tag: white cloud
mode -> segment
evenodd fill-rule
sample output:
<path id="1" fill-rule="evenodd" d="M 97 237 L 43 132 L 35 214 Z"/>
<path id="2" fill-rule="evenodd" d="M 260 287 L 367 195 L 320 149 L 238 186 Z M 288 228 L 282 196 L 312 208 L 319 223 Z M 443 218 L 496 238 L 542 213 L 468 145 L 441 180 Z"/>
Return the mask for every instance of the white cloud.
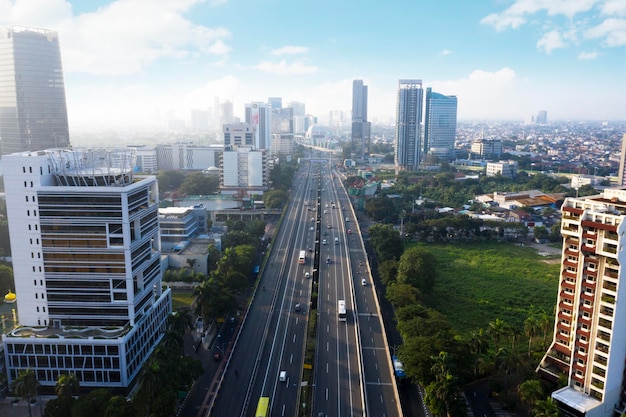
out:
<path id="1" fill-rule="evenodd" d="M 482 19 L 481 23 L 492 26 L 499 32 L 509 28 L 516 29 L 530 21 L 537 25 L 550 28 L 537 43 L 537 48 L 549 54 L 555 49 L 577 44 L 576 40 L 583 34 L 585 39 L 601 39 L 606 47 L 617 47 L 626 45 L 626 19 L 619 18 L 626 15 L 626 2 L 622 0 L 515 0 L 513 4 L 502 12 L 490 14 Z M 567 22 L 557 19 L 561 16 L 567 17 Z M 583 17 L 574 19 L 578 14 Z M 610 16 L 603 21 L 603 16 Z"/>
<path id="2" fill-rule="evenodd" d="M 601 7 L 602 12 L 604 15 L 616 17 L 617 16 L 626 16 L 626 3 L 622 0 L 607 0 Z"/>
<path id="3" fill-rule="evenodd" d="M 186 59 L 196 57 L 200 54 L 225 55 L 231 50 L 223 41 L 231 35 L 225 28 L 211 28 L 193 23 L 184 15 L 203 0 L 117 0 L 92 12 L 74 15 L 68 2 L 60 0 L 0 0 L 0 24 L 10 24 L 35 25 L 57 30 L 61 40 L 65 72 L 82 72 L 101 75 L 117 75 L 139 73 L 160 58 Z"/>
<path id="4" fill-rule="evenodd" d="M 597 52 L 586 52 L 582 51 L 584 52 L 579 53 L 578 58 L 580 60 L 592 60 L 596 59 L 599 55 L 599 53 Z"/>
<path id="5" fill-rule="evenodd" d="M 431 86 L 438 93 L 457 96 L 458 102 L 458 114 L 460 119 L 513 119 L 520 120 L 526 113 L 523 108 L 530 107 L 525 97 L 524 90 L 521 86 L 522 82 L 512 68 L 504 67 L 496 71 L 474 70 L 466 78 L 444 81 L 434 81 Z M 516 101 L 512 101 L 510 97 L 516 97 Z"/>
<path id="6" fill-rule="evenodd" d="M 286 60 L 281 60 L 280 62 L 276 63 L 268 61 L 263 61 L 254 67 L 255 68 L 261 71 L 273 73 L 278 74 L 309 74 L 317 72 L 319 69 L 315 66 L 309 66 L 305 65 L 302 61 L 296 61 L 288 64 Z"/>
<path id="7" fill-rule="evenodd" d="M 487 16 L 481 20 L 481 23 L 493 26 L 498 30 L 503 30 L 509 27 L 514 29 L 527 22 L 526 16 L 532 15 L 544 10 L 548 16 L 552 16 L 563 15 L 571 19 L 577 14 L 587 12 L 593 8 L 597 3 L 601 3 L 601 0 L 516 0 L 512 5 L 500 13 L 494 13 Z"/>
<path id="8" fill-rule="evenodd" d="M 626 19 L 609 18 L 605 20 L 600 24 L 585 31 L 584 36 L 592 39 L 599 38 L 604 39 L 606 46 L 611 47 L 626 46 Z"/>
<path id="9" fill-rule="evenodd" d="M 566 46 L 563 37 L 559 31 L 553 30 L 543 35 L 536 45 L 538 49 L 543 50 L 549 55 L 554 49 L 563 48 Z"/>
<path id="10" fill-rule="evenodd" d="M 452 51 L 447 49 L 440 51 L 439 54 L 441 56 L 446 56 L 452 54 Z"/>
<path id="11" fill-rule="evenodd" d="M 271 55 L 278 56 L 284 55 L 305 54 L 308 52 L 309 48 L 300 46 L 288 46 L 290 45 L 280 48 L 276 49 L 272 51 L 271 50 Z"/>

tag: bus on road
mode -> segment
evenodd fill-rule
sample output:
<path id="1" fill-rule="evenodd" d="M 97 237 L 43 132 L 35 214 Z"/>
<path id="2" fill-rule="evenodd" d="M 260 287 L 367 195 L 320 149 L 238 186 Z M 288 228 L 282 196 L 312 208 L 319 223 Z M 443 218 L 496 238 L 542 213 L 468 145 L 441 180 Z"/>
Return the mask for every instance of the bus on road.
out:
<path id="1" fill-rule="evenodd" d="M 257 407 L 255 415 L 255 417 L 266 417 L 270 414 L 268 414 L 269 402 L 269 397 L 260 397 Z"/>
<path id="2" fill-rule="evenodd" d="M 339 321 L 347 321 L 347 315 L 345 303 L 345 300 L 339 300 L 338 303 L 338 317 Z"/>
<path id="3" fill-rule="evenodd" d="M 301 250 L 299 254 L 298 263 L 301 264 L 305 264 L 306 262 L 306 251 L 302 250 Z"/>
<path id="4" fill-rule="evenodd" d="M 404 371 L 402 362 L 398 360 L 398 359 L 395 355 L 391 357 L 393 358 L 392 359 L 394 370 L 395 375 L 399 378 L 403 378 L 406 376 Z"/>

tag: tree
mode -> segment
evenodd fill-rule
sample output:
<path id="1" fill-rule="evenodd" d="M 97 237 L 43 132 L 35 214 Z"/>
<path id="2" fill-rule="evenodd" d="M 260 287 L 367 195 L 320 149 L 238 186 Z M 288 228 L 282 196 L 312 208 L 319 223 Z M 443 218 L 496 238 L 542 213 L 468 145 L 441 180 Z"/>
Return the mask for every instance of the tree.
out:
<path id="1" fill-rule="evenodd" d="M 103 388 L 92 390 L 86 395 L 79 396 L 72 408 L 72 417 L 81 417 L 85 416 L 94 417 L 102 417 L 112 396 L 111 390 Z"/>
<path id="2" fill-rule="evenodd" d="M 533 232 L 535 239 L 540 240 L 548 239 L 550 234 L 546 227 L 542 226 L 535 226 Z"/>
<path id="3" fill-rule="evenodd" d="M 55 385 L 55 392 L 58 397 L 72 397 L 78 395 L 80 387 L 79 382 L 75 374 L 63 374 L 59 376 Z"/>
<path id="4" fill-rule="evenodd" d="M 382 225 L 378 224 L 369 228 L 370 241 L 375 252 L 379 263 L 392 259 L 399 259 L 404 251 L 404 242 L 392 225 Z"/>
<path id="5" fill-rule="evenodd" d="M 525 381 L 518 386 L 518 392 L 521 402 L 528 407 L 528 414 L 530 415 L 533 404 L 537 401 L 543 398 L 543 389 L 539 380 L 534 379 Z"/>
<path id="6" fill-rule="evenodd" d="M 0 265 L 0 296 L 4 297 L 4 295 L 8 293 L 8 290 L 15 291 L 14 277 L 12 268 L 5 265 Z"/>
<path id="7" fill-rule="evenodd" d="M 420 291 L 416 288 L 408 284 L 400 283 L 394 283 L 386 287 L 386 298 L 393 304 L 394 308 L 398 308 L 415 304 L 417 303 L 421 296 Z"/>
<path id="8" fill-rule="evenodd" d="M 138 394 L 139 397 L 145 405 L 146 415 L 151 415 L 151 408 L 164 381 L 165 376 L 161 370 L 161 366 L 158 360 L 151 357 L 143 366 L 139 378 L 140 387 Z"/>
<path id="9" fill-rule="evenodd" d="M 535 401 L 535 405 L 532 411 L 532 416 L 537 417 L 559 417 L 560 413 L 557 405 L 550 396 L 546 400 L 539 400 Z"/>
<path id="10" fill-rule="evenodd" d="M 211 195 L 216 193 L 219 188 L 219 178 L 216 176 L 208 175 L 198 172 L 186 176 L 179 188 L 180 192 L 187 195 Z"/>
<path id="11" fill-rule="evenodd" d="M 132 402 L 128 401 L 124 396 L 117 395 L 110 398 L 110 399 L 104 412 L 103 417 L 134 417 L 135 413 Z"/>
<path id="12" fill-rule="evenodd" d="M 398 265 L 398 283 L 405 283 L 411 285 L 426 294 L 431 292 L 434 286 L 437 268 L 435 257 L 428 250 L 418 247 L 414 247 L 405 251 L 400 258 Z"/>
<path id="13" fill-rule="evenodd" d="M 395 282 L 397 277 L 397 261 L 394 259 L 388 259 L 378 264 L 378 270 L 382 283 L 386 286 L 388 286 Z"/>
<path id="14" fill-rule="evenodd" d="M 159 189 L 161 193 L 175 190 L 179 188 L 183 182 L 185 178 L 185 174 L 179 171 L 163 171 L 158 173 L 157 178 Z"/>
<path id="15" fill-rule="evenodd" d="M 271 190 L 266 193 L 264 193 L 263 198 L 264 203 L 266 208 L 281 208 L 285 205 L 288 200 L 288 196 L 284 191 L 280 190 Z"/>
<path id="16" fill-rule="evenodd" d="M 499 345 L 501 340 L 510 334 L 510 328 L 507 323 L 497 317 L 496 320 L 488 324 L 488 329 L 487 331 L 491 336 L 493 338 L 496 350 L 499 350 Z"/>
<path id="17" fill-rule="evenodd" d="M 520 362 L 520 359 L 516 352 L 507 350 L 506 348 L 499 348 L 495 355 L 495 360 L 496 368 L 503 374 L 504 378 L 504 390 L 506 391 L 508 388 L 508 378 L 510 374 L 516 370 Z"/>
<path id="18" fill-rule="evenodd" d="M 39 385 L 36 375 L 34 370 L 28 369 L 20 372 L 17 379 L 13 383 L 13 389 L 16 395 L 27 401 L 29 414 L 32 417 L 31 404 L 31 399 L 36 396 Z"/>
<path id="19" fill-rule="evenodd" d="M 536 337 L 540 328 L 540 322 L 534 314 L 526 318 L 524 322 L 524 331 L 528 339 L 528 356 L 532 355 L 531 354 L 531 349 L 533 338 Z"/>

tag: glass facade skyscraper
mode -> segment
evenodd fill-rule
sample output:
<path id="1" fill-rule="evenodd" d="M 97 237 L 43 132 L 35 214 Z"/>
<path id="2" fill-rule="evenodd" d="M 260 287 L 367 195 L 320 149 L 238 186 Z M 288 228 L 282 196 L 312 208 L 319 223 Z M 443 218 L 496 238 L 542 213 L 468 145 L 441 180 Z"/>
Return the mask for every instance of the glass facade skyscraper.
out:
<path id="1" fill-rule="evenodd" d="M 456 96 L 447 96 L 432 91 L 431 87 L 426 89 L 423 153 L 446 159 L 453 157 L 457 119 L 457 100 Z"/>
<path id="2" fill-rule="evenodd" d="M 64 83 L 59 41 L 57 32 L 44 29 L 34 29 L 15 26 L 0 28 L 0 141 L 2 155 L 18 152 L 66 147 L 70 145 Z"/>
<path id="3" fill-rule="evenodd" d="M 421 132 L 422 110 L 423 94 L 422 81 L 415 79 L 400 79 L 398 85 L 396 117 L 396 130 L 394 146 L 394 155 L 396 171 L 401 170 L 416 170 L 422 158 L 420 143 L 421 143 Z"/>
<path id="4" fill-rule="evenodd" d="M 354 80 L 353 83 L 352 110 L 352 141 L 356 155 L 359 159 L 365 154 L 369 152 L 369 148 L 370 132 L 371 128 L 370 124 L 367 120 L 368 87 L 364 85 L 362 80 Z"/>

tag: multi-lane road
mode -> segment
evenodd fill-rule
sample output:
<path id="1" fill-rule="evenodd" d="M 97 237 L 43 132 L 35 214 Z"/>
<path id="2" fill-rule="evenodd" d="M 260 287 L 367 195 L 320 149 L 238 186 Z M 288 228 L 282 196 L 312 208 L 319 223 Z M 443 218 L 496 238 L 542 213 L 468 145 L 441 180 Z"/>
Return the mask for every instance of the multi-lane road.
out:
<path id="1" fill-rule="evenodd" d="M 313 410 L 313 416 L 402 416 L 385 335 L 361 237 L 347 194 L 329 160 L 320 159 L 304 163 L 295 180 L 290 200 L 280 227 L 272 243 L 271 254 L 242 324 L 224 373 L 217 386 L 209 389 L 216 394 L 209 410 L 209 416 L 254 416 L 260 397 L 269 398 L 268 416 L 297 416 L 302 409 Z M 315 316 L 317 327 L 316 351 L 313 368 L 312 404 L 307 404 L 300 390 L 304 365 L 304 352 L 307 326 L 311 314 Z M 346 321 L 339 321 L 338 300 L 346 301 Z M 304 264 L 298 261 L 302 250 L 307 255 Z"/>

